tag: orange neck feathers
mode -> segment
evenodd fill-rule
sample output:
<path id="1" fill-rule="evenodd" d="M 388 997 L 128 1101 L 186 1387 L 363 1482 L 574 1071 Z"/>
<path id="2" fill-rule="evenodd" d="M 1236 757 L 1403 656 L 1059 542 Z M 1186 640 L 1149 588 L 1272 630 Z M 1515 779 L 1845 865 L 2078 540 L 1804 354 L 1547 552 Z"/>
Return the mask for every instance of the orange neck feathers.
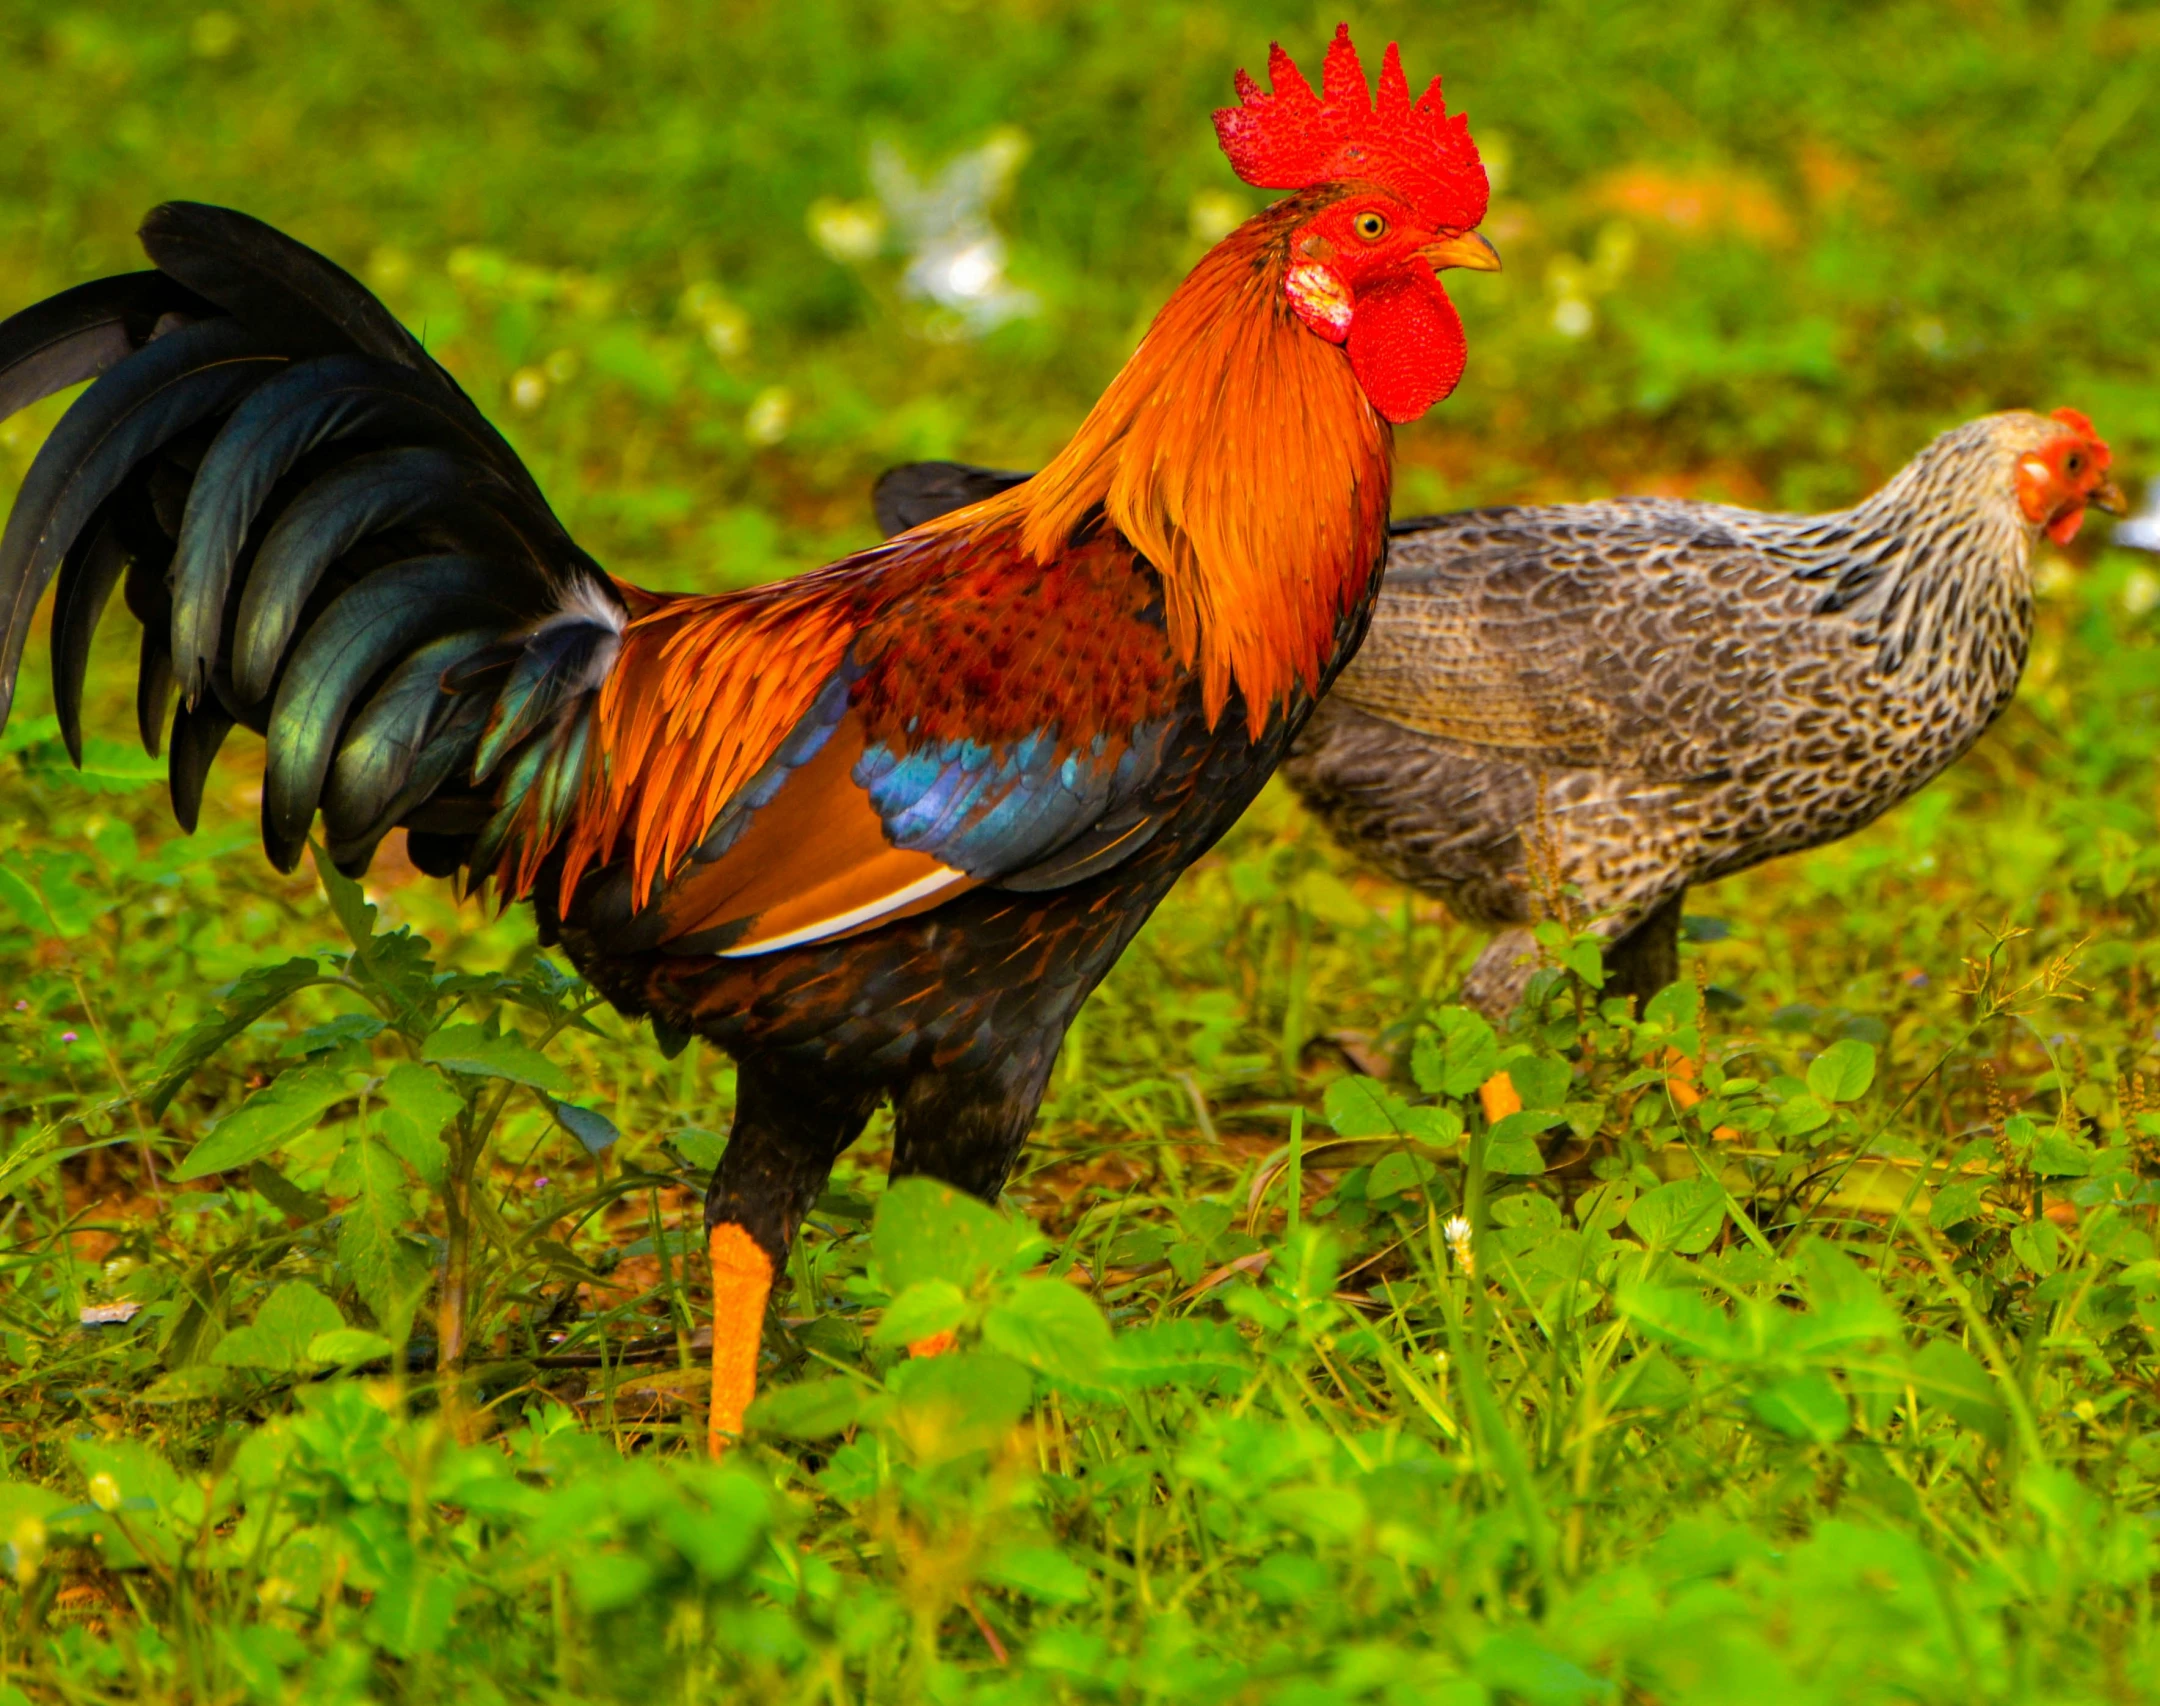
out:
<path id="1" fill-rule="evenodd" d="M 1313 335 L 1294 317 L 1284 292 L 1291 234 L 1327 198 L 1310 194 L 1291 198 L 1249 221 L 1211 250 L 1163 307 L 1137 350 L 1063 450 L 1031 480 L 995 498 L 926 524 L 927 529 L 976 526 L 993 517 L 1018 517 L 1025 546 L 1040 562 L 1052 559 L 1095 507 L 1156 567 L 1165 587 L 1169 633 L 1179 660 L 1200 673 L 1207 715 L 1219 718 L 1233 686 L 1241 691 L 1253 735 L 1293 691 L 1315 692 L 1334 645 L 1338 618 L 1365 592 L 1383 550 L 1391 480 L 1392 431 L 1366 399 L 1342 350 Z"/>

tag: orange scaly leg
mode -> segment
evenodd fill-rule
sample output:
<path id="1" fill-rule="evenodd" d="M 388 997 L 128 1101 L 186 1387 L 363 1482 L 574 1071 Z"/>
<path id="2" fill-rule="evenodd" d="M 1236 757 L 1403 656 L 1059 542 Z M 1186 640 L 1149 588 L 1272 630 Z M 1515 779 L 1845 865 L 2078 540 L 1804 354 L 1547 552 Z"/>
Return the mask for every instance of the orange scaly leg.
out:
<path id="1" fill-rule="evenodd" d="M 745 1413 L 754 1398 L 763 1324 L 774 1271 L 771 1260 L 743 1227 L 724 1221 L 713 1227 L 708 1240 L 713 1290 L 712 1380 L 708 1448 L 715 1461 L 741 1439 Z"/>

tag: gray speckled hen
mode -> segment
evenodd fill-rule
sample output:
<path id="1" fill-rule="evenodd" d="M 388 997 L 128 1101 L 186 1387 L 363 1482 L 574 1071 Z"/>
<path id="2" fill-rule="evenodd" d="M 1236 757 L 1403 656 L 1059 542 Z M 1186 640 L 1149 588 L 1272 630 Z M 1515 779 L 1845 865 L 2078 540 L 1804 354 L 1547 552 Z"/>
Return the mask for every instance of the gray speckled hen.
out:
<path id="1" fill-rule="evenodd" d="M 1608 942 L 1609 993 L 1647 994 L 1676 975 L 1681 902 L 1687 886 L 1848 834 L 1914 793 L 1967 750 L 2014 694 L 2032 625 L 2030 551 L 2039 532 L 2067 543 L 2088 504 L 2120 511 L 2106 448 L 2081 414 L 1987 416 L 1943 434 L 1874 496 L 1847 512 L 1793 517 L 1659 498 L 1482 510 L 1397 524 L 1369 638 L 1301 736 L 1285 774 L 1347 847 L 1473 920 L 1502 928 L 1473 967 L 1464 996 L 1489 1013 L 1514 1006 L 1528 976 L 1542 870 L 1575 887 Z"/>

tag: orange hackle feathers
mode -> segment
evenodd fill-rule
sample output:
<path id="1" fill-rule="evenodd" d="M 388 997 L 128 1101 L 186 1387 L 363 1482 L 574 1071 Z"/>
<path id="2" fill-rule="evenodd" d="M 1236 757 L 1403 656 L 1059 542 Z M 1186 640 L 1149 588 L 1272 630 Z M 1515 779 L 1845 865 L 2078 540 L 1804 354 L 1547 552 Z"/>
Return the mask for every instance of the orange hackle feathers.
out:
<path id="1" fill-rule="evenodd" d="M 1339 617 L 1362 595 L 1383 549 L 1391 469 L 1392 436 L 1337 351 L 1303 330 L 1283 293 L 1290 234 L 1311 208 L 1294 199 L 1250 220 L 1207 255 L 1159 313 L 1142 343 L 1063 451 L 1032 479 L 992 499 L 925 524 L 924 532 L 978 526 L 1009 514 L 1022 519 L 1024 544 L 1041 561 L 1054 557 L 1097 506 L 1162 576 L 1173 653 L 1200 674 L 1207 715 L 1218 718 L 1234 686 L 1242 693 L 1248 727 L 1256 734 L 1293 690 L 1316 691 Z"/>
<path id="2" fill-rule="evenodd" d="M 1317 95 L 1280 44 L 1271 44 L 1269 72 L 1273 93 L 1264 93 L 1242 69 L 1235 75 L 1240 104 L 1214 113 L 1218 139 L 1240 178 L 1258 187 L 1295 191 L 1324 183 L 1355 181 L 1380 183 L 1402 195 L 1435 228 L 1469 229 L 1484 219 L 1489 193 L 1487 177 L 1463 116 L 1447 114 L 1438 77 L 1413 104 L 1396 43 L 1385 49 L 1377 99 L 1369 95 L 1363 69 L 1345 24 L 1339 24 L 1324 58 L 1322 94 Z"/>

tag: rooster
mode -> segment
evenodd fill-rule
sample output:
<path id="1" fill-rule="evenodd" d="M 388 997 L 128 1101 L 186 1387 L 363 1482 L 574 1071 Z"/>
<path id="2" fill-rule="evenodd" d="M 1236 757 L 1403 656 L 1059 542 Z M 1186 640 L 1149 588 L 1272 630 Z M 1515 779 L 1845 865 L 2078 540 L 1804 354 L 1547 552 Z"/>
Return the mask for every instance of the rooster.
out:
<path id="1" fill-rule="evenodd" d="M 1537 508 L 1494 508 L 1392 523 L 1386 580 L 1366 642 L 1297 739 L 1284 775 L 1347 848 L 1473 920 L 1503 927 L 1471 969 L 1465 999 L 1495 1017 L 1516 1006 L 1536 959 L 1530 924 L 1569 885 L 1607 943 L 1605 993 L 1644 998 L 1674 979 L 1687 886 L 1848 835 L 1913 794 L 1964 753 L 2013 696 L 2033 628 L 2030 553 L 2040 534 L 2067 545 L 2089 506 L 2122 513 L 2108 448 L 2082 413 L 1986 416 L 1944 434 L 1863 505 L 1824 516 L 1767 515 L 1719 505 L 1641 498 Z M 926 462 L 887 471 L 873 499 L 882 525 L 913 525 L 949 506 L 1017 486 L 1026 474 Z"/>
<path id="2" fill-rule="evenodd" d="M 895 1108 L 893 1169 L 995 1197 L 1028 1130 L 1074 1013 L 1179 876 L 1246 808 L 1364 632 L 1386 543 L 1393 423 L 1413 419 L 1456 386 L 1466 344 L 1437 270 L 1498 266 L 1480 235 L 1488 186 L 1464 119 L 1446 113 L 1438 80 L 1414 100 L 1392 44 L 1373 94 L 1345 27 L 1336 31 L 1317 94 L 1278 46 L 1267 92 L 1242 73 L 1215 129 L 1240 177 L 1286 195 L 1203 257 L 1065 449 L 1035 478 L 800 579 L 712 597 L 647 592 L 612 579 L 563 532 L 527 471 L 440 366 L 354 279 L 314 252 L 240 213 L 179 203 L 154 210 L 140 232 L 154 269 L 79 286 L 0 324 L 0 415 L 92 377 L 32 463 L 0 541 L 0 720 L 43 587 L 58 577 L 51 645 L 59 719 L 74 750 L 90 635 L 116 585 L 143 624 L 138 723 L 153 752 L 166 725 L 174 812 L 192 828 L 212 755 L 236 724 L 266 737 L 262 839 L 280 869 L 297 865 L 318 815 L 328 856 L 355 875 L 395 827 L 421 869 L 531 902 L 540 928 L 624 1014 L 648 1016 L 666 1043 L 702 1036 L 738 1063 L 738 1107 L 705 1209 L 714 1288 L 713 1449 L 739 1435 L 755 1383 L 765 1303 L 801 1217 L 882 1099 Z"/>

